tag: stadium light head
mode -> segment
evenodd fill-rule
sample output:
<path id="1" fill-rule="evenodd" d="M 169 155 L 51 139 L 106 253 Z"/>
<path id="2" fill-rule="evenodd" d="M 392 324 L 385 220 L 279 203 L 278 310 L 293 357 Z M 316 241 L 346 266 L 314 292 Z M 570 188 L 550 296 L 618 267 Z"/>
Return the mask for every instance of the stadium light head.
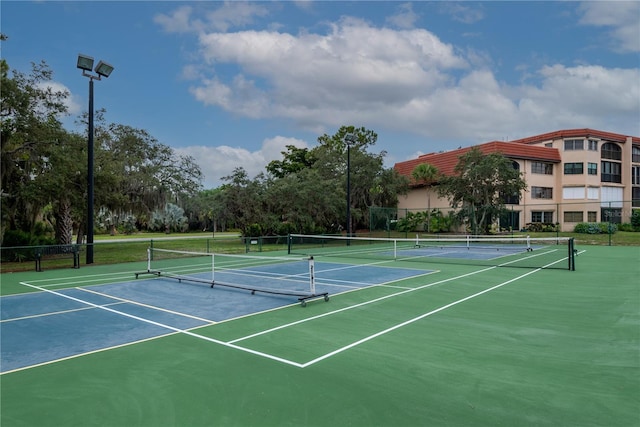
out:
<path id="1" fill-rule="evenodd" d="M 345 140 L 349 146 L 350 145 L 355 144 L 356 140 L 355 134 L 349 133 L 345 135 Z"/>
<path id="2" fill-rule="evenodd" d="M 114 69 L 115 68 L 111 65 L 105 62 L 101 61 L 99 61 L 97 67 L 96 65 L 95 71 L 97 74 L 106 78 L 111 74 Z"/>
<path id="3" fill-rule="evenodd" d="M 93 70 L 93 66 L 94 60 L 92 57 L 86 55 L 80 54 L 78 56 L 77 64 L 77 68 L 81 69 L 84 71 L 91 71 Z"/>

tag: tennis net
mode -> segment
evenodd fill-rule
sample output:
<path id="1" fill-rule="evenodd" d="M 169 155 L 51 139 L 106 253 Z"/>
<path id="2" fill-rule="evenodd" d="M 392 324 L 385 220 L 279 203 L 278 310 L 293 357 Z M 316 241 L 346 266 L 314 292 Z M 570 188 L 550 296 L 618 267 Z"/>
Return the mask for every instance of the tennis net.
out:
<path id="1" fill-rule="evenodd" d="M 443 238 L 377 238 L 289 234 L 288 253 L 311 256 L 332 256 L 336 257 L 412 261 L 433 264 L 460 264 L 486 266 L 534 268 L 550 268 L 575 270 L 575 251 L 573 238 L 557 237 L 534 238 L 530 237 L 509 237 L 505 238 L 472 236 Z"/>
<path id="2" fill-rule="evenodd" d="M 314 257 L 272 257 L 185 251 L 154 248 L 147 248 L 147 271 L 135 273 L 136 280 L 140 275 L 149 274 L 187 282 L 207 284 L 212 288 L 217 287 L 249 291 L 253 294 L 259 293 L 297 297 L 304 307 L 309 299 L 324 297 L 325 301 L 329 300 L 328 293 L 316 293 Z"/>

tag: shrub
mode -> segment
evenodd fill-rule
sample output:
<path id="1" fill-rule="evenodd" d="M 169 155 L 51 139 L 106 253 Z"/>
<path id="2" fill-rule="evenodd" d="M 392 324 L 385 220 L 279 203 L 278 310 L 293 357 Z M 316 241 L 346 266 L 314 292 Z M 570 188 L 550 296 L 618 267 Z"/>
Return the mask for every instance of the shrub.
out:
<path id="1" fill-rule="evenodd" d="M 535 222 L 537 223 L 530 223 L 526 224 L 524 231 L 535 232 L 555 232 L 559 231 L 559 224 L 541 223 Z"/>
<path id="2" fill-rule="evenodd" d="M 619 231 L 623 231 L 630 232 L 635 231 L 633 225 L 630 223 L 621 223 L 623 224 L 619 224 L 617 228 L 618 228 Z"/>
<path id="3" fill-rule="evenodd" d="M 634 231 L 640 231 L 640 209 L 635 209 L 632 211 L 631 220 L 631 224 L 633 228 Z"/>
<path id="4" fill-rule="evenodd" d="M 592 234 L 614 234 L 617 230 L 617 225 L 604 222 L 599 223 L 579 223 L 575 225 L 574 231 L 575 233 Z"/>
<path id="5" fill-rule="evenodd" d="M 258 237 L 262 236 L 262 228 L 260 224 L 254 223 L 255 224 L 250 224 L 247 228 L 245 233 L 244 234 L 245 237 Z"/>

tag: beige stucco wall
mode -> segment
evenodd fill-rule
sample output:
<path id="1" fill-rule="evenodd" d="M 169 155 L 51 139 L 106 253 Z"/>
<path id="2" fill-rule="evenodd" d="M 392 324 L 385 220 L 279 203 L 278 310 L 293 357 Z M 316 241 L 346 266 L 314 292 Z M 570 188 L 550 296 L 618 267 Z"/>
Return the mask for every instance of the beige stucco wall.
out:
<path id="1" fill-rule="evenodd" d="M 588 222 L 594 214 L 598 222 L 608 220 L 602 217 L 601 208 L 607 205 L 602 203 L 602 187 L 623 188 L 622 222 L 629 222 L 632 210 L 631 204 L 632 194 L 631 176 L 632 138 L 628 137 L 624 143 L 613 142 L 622 149 L 621 174 L 622 183 L 613 183 L 601 182 L 601 150 L 602 144 L 609 141 L 598 141 L 598 151 L 589 150 L 586 135 L 584 150 L 564 150 L 564 139 L 545 141 L 535 144 L 539 146 L 550 146 L 559 150 L 562 162 L 553 164 L 553 175 L 532 173 L 532 160 L 516 159 L 524 178 L 528 185 L 528 190 L 523 193 L 519 205 L 507 205 L 508 209 L 518 213 L 520 228 L 532 221 L 532 212 L 537 211 L 553 212 L 553 222 L 559 222 L 562 231 L 572 231 L 576 222 L 565 221 L 565 212 L 583 212 L 582 222 Z M 418 187 L 409 191 L 408 195 L 399 197 L 399 209 L 424 210 L 438 208 L 450 209 L 448 200 L 439 198 L 433 188 Z M 532 186 L 552 188 L 552 199 L 534 198 L 531 191 Z M 564 163 L 583 163 L 583 174 L 564 175 Z M 575 197 L 580 189 L 584 189 L 584 198 L 563 198 L 565 189 Z M 597 175 L 588 175 L 588 163 L 596 163 L 598 171 Z"/>

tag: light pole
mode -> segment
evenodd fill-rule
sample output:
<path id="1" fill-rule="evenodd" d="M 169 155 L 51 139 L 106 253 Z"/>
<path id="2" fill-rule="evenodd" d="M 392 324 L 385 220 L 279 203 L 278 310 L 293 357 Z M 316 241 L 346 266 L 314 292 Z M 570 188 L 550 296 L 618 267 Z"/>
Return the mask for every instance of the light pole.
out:
<path id="1" fill-rule="evenodd" d="M 347 202 L 347 237 L 351 237 L 351 215 L 350 210 L 351 206 L 350 181 L 350 148 L 352 144 L 355 144 L 356 139 L 355 134 L 349 133 L 345 135 L 345 140 L 347 147 Z M 350 241 L 351 240 L 347 239 L 347 245 L 350 245 Z"/>
<path id="2" fill-rule="evenodd" d="M 77 68 L 83 70 L 82 75 L 89 78 L 89 100 L 88 123 L 88 164 L 87 187 L 87 239 L 86 264 L 92 264 L 94 252 L 93 250 L 94 200 L 94 123 L 93 88 L 94 80 L 99 80 L 103 77 L 107 78 L 115 68 L 106 62 L 99 61 L 95 68 L 93 68 L 94 58 L 79 53 L 77 63 Z M 96 75 L 90 73 L 93 71 Z"/>

